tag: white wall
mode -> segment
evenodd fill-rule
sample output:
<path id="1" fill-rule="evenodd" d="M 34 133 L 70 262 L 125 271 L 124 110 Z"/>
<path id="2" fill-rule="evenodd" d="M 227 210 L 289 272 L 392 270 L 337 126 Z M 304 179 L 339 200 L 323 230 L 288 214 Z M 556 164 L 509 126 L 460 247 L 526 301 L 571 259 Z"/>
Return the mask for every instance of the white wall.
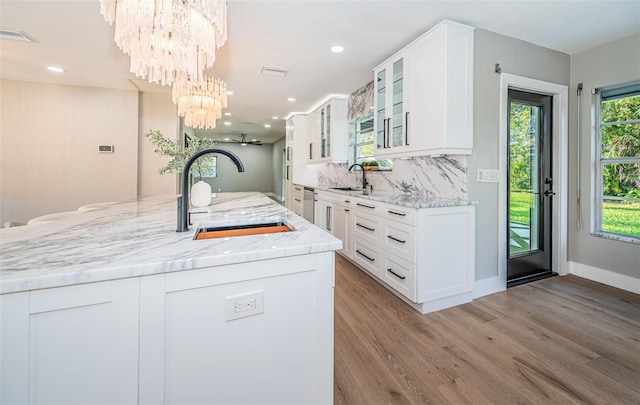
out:
<path id="1" fill-rule="evenodd" d="M 474 36 L 475 45 L 474 56 L 474 146 L 473 153 L 468 159 L 468 185 L 469 199 L 479 201 L 476 211 L 476 279 L 480 280 L 498 276 L 498 183 L 477 183 L 476 178 L 477 169 L 498 169 L 499 149 L 500 75 L 495 72 L 495 64 L 499 63 L 503 72 L 569 86 L 570 68 L 570 57 L 566 54 L 537 46 L 533 44 L 480 29 L 476 29 Z"/>
<path id="2" fill-rule="evenodd" d="M 204 178 L 210 184 L 213 192 L 259 191 L 262 192 L 274 192 L 274 178 L 273 173 L 275 170 L 273 166 L 273 144 L 253 145 L 242 146 L 238 144 L 226 143 L 219 143 L 217 147 L 229 150 L 238 156 L 242 162 L 245 168 L 245 172 L 239 173 L 235 165 L 230 159 L 223 155 L 218 155 L 217 162 L 217 170 L 218 176 L 215 178 Z"/>
<path id="3" fill-rule="evenodd" d="M 591 197 L 591 177 L 594 157 L 591 148 L 593 139 L 591 116 L 592 99 L 591 89 L 640 79 L 640 33 L 622 39 L 598 46 L 575 54 L 571 56 L 571 81 L 570 94 L 573 95 L 570 107 L 570 140 L 571 150 L 570 154 L 569 199 L 569 260 L 591 267 L 640 279 L 640 245 L 627 242 L 601 238 L 591 234 L 592 202 Z M 577 150 L 577 83 L 583 83 L 582 99 L 580 107 L 581 124 L 580 145 L 581 164 L 580 168 L 581 208 L 582 226 L 580 231 L 577 230 Z"/>
<path id="4" fill-rule="evenodd" d="M 138 185 L 137 194 L 141 196 L 173 193 L 177 193 L 177 184 L 176 175 L 168 173 L 163 175 L 158 174 L 159 168 L 163 167 L 171 158 L 161 157 L 155 152 L 152 144 L 144 135 L 152 130 L 159 130 L 167 137 L 178 140 L 180 124 L 176 105 L 172 102 L 170 94 L 150 93 L 140 93 L 139 98 L 140 107 L 138 138 L 139 145 L 138 162 Z"/>
<path id="5" fill-rule="evenodd" d="M 2 80 L 0 99 L 0 223 L 11 222 L 24 223 L 34 217 L 50 213 L 72 210 L 89 203 L 128 199 L 136 196 L 137 188 L 138 120 L 138 92 Z M 98 145 L 114 145 L 115 153 L 98 153 Z"/>

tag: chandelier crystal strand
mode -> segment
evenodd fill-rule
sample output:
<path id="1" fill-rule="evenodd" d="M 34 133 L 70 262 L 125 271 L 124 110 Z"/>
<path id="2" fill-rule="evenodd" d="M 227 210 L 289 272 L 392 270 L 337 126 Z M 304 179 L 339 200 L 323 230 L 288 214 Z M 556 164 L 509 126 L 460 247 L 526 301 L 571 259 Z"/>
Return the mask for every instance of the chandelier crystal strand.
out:
<path id="1" fill-rule="evenodd" d="M 172 87 L 172 100 L 178 107 L 178 114 L 184 118 L 184 122 L 186 126 L 200 129 L 215 128 L 217 119 L 221 118 L 223 109 L 227 107 L 227 86 L 222 80 L 209 77 L 205 77 L 201 80 L 183 80 L 175 82 Z"/>
<path id="2" fill-rule="evenodd" d="M 101 0 L 101 13 L 107 22 L 111 24 L 115 23 L 115 42 L 122 51 L 131 57 L 130 71 L 137 76 L 152 82 L 167 85 L 179 80 L 185 81 L 191 78 L 202 79 L 204 70 L 211 67 L 215 60 L 215 50 L 226 42 L 226 2 L 222 0 Z"/>

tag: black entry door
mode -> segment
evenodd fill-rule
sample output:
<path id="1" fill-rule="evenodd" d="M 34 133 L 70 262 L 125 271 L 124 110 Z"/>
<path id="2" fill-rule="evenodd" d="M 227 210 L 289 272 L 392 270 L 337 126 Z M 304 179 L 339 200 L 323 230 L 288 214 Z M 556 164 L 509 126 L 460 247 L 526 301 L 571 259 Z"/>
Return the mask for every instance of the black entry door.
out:
<path id="1" fill-rule="evenodd" d="M 552 136 L 551 131 L 552 96 L 536 94 L 513 90 L 509 90 L 509 125 L 508 140 L 509 144 L 508 199 L 508 238 L 507 285 L 512 286 L 552 275 L 551 256 L 551 231 L 553 186 L 552 171 Z"/>

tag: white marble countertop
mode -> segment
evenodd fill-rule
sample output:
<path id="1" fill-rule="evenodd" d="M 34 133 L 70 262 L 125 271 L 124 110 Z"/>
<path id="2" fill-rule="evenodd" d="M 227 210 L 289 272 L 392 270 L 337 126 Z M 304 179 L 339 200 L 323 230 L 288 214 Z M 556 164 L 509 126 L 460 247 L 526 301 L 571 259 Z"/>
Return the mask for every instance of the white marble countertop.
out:
<path id="1" fill-rule="evenodd" d="M 427 194 L 418 194 L 420 195 L 405 193 L 383 192 L 375 192 L 377 191 L 363 193 L 363 190 L 339 190 L 331 188 L 317 188 L 315 189 L 355 197 L 397 205 L 415 208 L 433 208 L 459 206 L 476 205 L 476 201 L 441 198 Z"/>
<path id="2" fill-rule="evenodd" d="M 260 193 L 218 193 L 208 208 L 191 210 L 203 213 L 192 215 L 192 225 L 189 232 L 176 233 L 177 200 L 173 195 L 146 197 L 110 204 L 68 215 L 59 220 L 18 227 L 0 229 L 0 294 L 185 270 L 337 250 L 341 248 L 341 241 Z M 196 226 L 207 222 L 251 222 L 268 217 L 280 219 L 295 231 L 290 232 L 193 241 Z"/>

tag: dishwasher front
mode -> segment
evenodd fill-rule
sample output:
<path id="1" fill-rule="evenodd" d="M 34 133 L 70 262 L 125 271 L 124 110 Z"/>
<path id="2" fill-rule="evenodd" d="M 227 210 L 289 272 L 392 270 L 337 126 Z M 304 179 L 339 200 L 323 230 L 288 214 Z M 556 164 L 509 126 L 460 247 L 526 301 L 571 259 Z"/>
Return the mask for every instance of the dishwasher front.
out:
<path id="1" fill-rule="evenodd" d="M 303 211 L 303 217 L 311 223 L 314 223 L 314 217 L 315 195 L 315 189 L 308 187 L 304 187 Z"/>

